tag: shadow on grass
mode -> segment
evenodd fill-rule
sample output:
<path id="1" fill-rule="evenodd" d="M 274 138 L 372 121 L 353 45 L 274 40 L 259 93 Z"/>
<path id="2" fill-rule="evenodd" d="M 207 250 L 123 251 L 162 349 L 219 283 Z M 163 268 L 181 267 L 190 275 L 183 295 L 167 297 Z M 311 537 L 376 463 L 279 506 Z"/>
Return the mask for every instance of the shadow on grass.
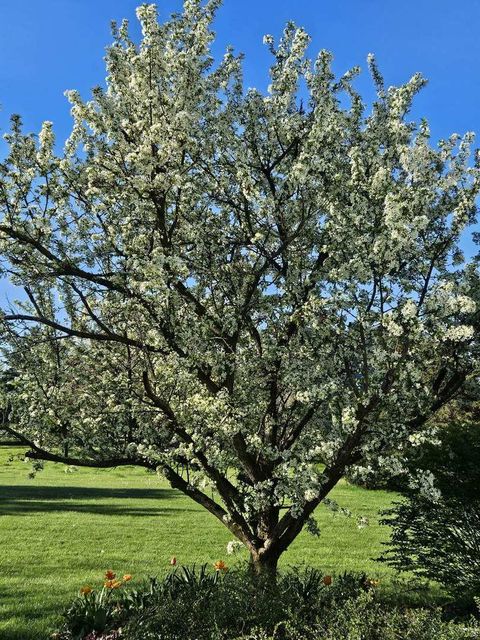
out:
<path id="1" fill-rule="evenodd" d="M 157 516 L 177 511 L 170 507 L 162 507 L 161 502 L 165 500 L 172 500 L 179 497 L 178 493 L 171 489 L 98 488 L 82 487 L 22 486 L 0 486 L 0 515 L 19 515 L 37 512 L 57 512 L 61 511 L 102 514 L 107 515 Z M 129 502 L 120 502 L 110 503 L 109 500 L 124 500 L 131 501 L 150 500 L 160 504 L 157 506 L 137 506 Z"/>
<path id="2" fill-rule="evenodd" d="M 0 603 L 4 610 L 0 615 L 0 640 L 40 640 L 50 638 L 50 633 L 43 633 L 38 630 L 44 626 L 45 617 L 49 619 L 52 631 L 63 623 L 62 614 L 65 608 L 55 600 L 43 601 L 40 607 L 32 602 L 32 592 L 16 587 L 15 592 L 0 586 Z M 69 601 L 73 600 L 74 594 Z M 21 607 L 17 606 L 21 602 Z"/>
<path id="3" fill-rule="evenodd" d="M 46 638 L 46 636 L 38 636 L 38 634 L 30 629 L 0 629 L 0 637 L 4 640 L 40 640 L 40 637 Z"/>

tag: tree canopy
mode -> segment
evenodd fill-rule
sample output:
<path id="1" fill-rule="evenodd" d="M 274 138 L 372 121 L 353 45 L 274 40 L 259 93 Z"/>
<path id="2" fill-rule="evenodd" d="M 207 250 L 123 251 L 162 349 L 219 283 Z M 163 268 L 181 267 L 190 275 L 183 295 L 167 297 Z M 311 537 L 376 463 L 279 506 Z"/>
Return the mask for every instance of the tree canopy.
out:
<path id="1" fill-rule="evenodd" d="M 213 60 L 211 24 L 219 1 L 185 0 L 182 13 L 159 25 L 155 5 L 142 5 L 137 12 L 143 35 L 139 45 L 130 39 L 127 22 L 114 27 L 114 43 L 106 50 L 107 86 L 95 88 L 89 102 L 69 90 L 74 128 L 61 153 L 56 149 L 52 123 L 45 122 L 39 136 L 24 134 L 18 115 L 6 137 L 9 152 L 0 166 L 0 249 L 4 275 L 25 292 L 1 317 L 6 359 L 15 370 L 8 429 L 22 438 L 32 457 L 101 466 L 136 464 L 161 471 L 171 483 L 213 513 L 247 546 L 258 569 L 275 567 L 278 559 L 348 468 L 366 476 L 373 460 L 392 473 L 403 472 L 402 451 L 408 442 L 424 434 L 429 417 L 452 398 L 477 368 L 478 274 L 475 261 L 465 261 L 460 244 L 463 232 L 475 221 L 480 172 L 470 153 L 473 134 L 455 135 L 432 146 L 427 122 L 413 123 L 407 118 L 414 96 L 426 83 L 419 73 L 399 87 L 386 87 L 372 55 L 367 59 L 377 98 L 367 106 L 355 88 L 356 67 L 337 79 L 331 69 L 331 54 L 322 50 L 313 62 L 306 54 L 310 39 L 304 30 L 288 23 L 280 40 L 264 37 L 273 57 L 268 93 L 243 88 L 241 58 L 229 49 L 219 63 Z"/>

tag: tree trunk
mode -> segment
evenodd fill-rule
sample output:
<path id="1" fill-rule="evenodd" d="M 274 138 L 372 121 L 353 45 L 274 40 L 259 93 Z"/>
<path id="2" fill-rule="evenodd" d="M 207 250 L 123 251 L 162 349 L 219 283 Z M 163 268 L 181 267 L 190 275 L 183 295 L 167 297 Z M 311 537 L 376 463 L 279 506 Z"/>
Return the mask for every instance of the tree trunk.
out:
<path id="1" fill-rule="evenodd" d="M 262 550 L 258 553 L 252 552 L 250 555 L 250 565 L 253 575 L 269 581 L 275 582 L 276 578 L 278 561 L 279 559 L 279 554 Z"/>

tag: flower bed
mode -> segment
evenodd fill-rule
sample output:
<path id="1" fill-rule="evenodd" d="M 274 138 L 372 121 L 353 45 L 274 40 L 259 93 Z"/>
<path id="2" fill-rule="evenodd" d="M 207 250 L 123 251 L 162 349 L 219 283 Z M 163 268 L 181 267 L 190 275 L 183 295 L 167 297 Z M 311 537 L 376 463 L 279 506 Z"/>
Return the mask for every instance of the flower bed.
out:
<path id="1" fill-rule="evenodd" d="M 219 560 L 212 566 L 182 567 L 172 558 L 171 568 L 162 579 L 151 578 L 136 587 L 129 573 L 120 578 L 112 571 L 106 571 L 101 587 L 85 585 L 65 615 L 65 625 L 53 636 L 58 640 L 228 640 L 358 640 L 480 640 L 480 628 L 473 618 L 460 622 L 443 620 L 442 611 L 394 606 L 382 600 L 378 581 L 365 575 L 347 573 L 337 576 L 326 575 L 314 569 L 300 571 L 290 570 L 278 575 L 276 580 L 266 580 L 253 575 L 248 569 L 229 570 L 225 562 Z"/>

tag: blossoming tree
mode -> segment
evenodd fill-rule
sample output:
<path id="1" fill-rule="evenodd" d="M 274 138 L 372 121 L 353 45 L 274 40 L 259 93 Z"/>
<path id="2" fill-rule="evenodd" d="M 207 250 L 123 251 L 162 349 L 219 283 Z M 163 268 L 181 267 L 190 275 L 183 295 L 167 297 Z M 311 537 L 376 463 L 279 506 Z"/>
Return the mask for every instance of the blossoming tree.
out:
<path id="1" fill-rule="evenodd" d="M 241 59 L 228 50 L 217 66 L 212 59 L 210 26 L 218 1 L 185 0 L 183 13 L 160 25 L 153 4 L 137 9 L 144 36 L 138 46 L 131 40 L 126 23 L 114 28 L 114 41 L 107 54 L 108 81 L 85 103 L 75 91 L 68 92 L 75 125 L 62 153 L 55 152 L 52 124 L 46 121 L 38 137 L 24 134 L 18 116 L 6 138 L 10 151 L 0 167 L 0 246 L 5 274 L 26 293 L 1 316 L 6 353 L 15 369 L 9 427 L 29 447 L 29 457 L 95 466 L 133 464 L 161 471 L 171 484 L 213 513 L 248 548 L 256 571 L 275 571 L 278 559 L 346 471 L 367 475 L 374 466 L 402 473 L 402 448 L 423 437 L 429 417 L 454 396 L 476 367 L 477 270 L 463 258 L 459 243 L 464 228 L 474 222 L 480 168 L 469 160 L 472 135 L 454 136 L 432 147 L 427 123 L 409 123 L 407 113 L 424 80 L 416 74 L 403 86 L 386 88 L 372 56 L 368 60 L 377 98 L 369 111 L 353 86 L 357 68 L 335 79 L 325 50 L 312 62 L 307 57 L 308 34 L 288 23 L 280 42 L 264 38 L 273 56 L 268 93 L 242 88 Z"/>

